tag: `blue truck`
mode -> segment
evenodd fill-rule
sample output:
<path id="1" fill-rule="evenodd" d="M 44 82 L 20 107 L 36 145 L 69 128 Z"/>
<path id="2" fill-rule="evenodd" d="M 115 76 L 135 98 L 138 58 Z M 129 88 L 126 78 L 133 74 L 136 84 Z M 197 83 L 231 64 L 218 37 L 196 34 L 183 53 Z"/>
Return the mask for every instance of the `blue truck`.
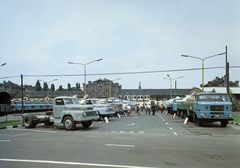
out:
<path id="1" fill-rule="evenodd" d="M 184 101 L 178 102 L 178 110 L 177 108 L 178 114 L 183 117 L 182 118 L 186 117 L 188 118 L 190 122 L 192 122 L 196 121 L 197 125 L 202 126 L 204 122 L 218 122 L 220 121 L 222 127 L 226 127 L 229 121 L 233 120 L 232 115 L 232 104 L 230 98 L 230 96 L 226 93 L 206 92 L 207 93 L 203 92 L 204 93 L 197 93 L 193 99 L 189 99 L 189 98 Z"/>

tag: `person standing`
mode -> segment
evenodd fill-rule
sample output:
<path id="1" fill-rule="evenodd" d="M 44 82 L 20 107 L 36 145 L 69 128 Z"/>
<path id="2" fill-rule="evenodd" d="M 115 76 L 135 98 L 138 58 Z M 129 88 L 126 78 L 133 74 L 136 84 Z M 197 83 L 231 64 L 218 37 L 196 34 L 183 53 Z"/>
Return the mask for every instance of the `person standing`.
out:
<path id="1" fill-rule="evenodd" d="M 147 115 L 148 109 L 148 107 L 146 103 L 145 105 L 145 115 Z"/>
<path id="2" fill-rule="evenodd" d="M 140 108 L 138 103 L 137 106 L 137 115 L 140 115 Z"/>
<path id="3" fill-rule="evenodd" d="M 127 112 L 128 116 L 130 116 L 131 110 L 132 109 L 130 105 L 128 104 L 127 108 Z"/>

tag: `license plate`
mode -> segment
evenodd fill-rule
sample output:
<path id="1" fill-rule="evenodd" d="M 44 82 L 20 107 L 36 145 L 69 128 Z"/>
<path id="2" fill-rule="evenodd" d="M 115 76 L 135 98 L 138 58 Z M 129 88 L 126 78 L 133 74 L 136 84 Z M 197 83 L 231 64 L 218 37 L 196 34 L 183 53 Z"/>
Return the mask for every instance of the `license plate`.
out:
<path id="1" fill-rule="evenodd" d="M 215 117 L 220 117 L 220 115 L 215 115 Z"/>

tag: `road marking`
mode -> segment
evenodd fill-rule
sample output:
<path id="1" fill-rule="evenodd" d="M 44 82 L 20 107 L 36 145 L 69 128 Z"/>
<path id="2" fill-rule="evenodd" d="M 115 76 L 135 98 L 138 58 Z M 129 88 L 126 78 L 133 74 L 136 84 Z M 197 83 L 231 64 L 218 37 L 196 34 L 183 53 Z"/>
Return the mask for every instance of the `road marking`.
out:
<path id="1" fill-rule="evenodd" d="M 168 125 L 167 121 L 166 124 L 167 125 Z"/>
<path id="2" fill-rule="evenodd" d="M 178 134 L 176 132 L 172 132 L 177 136 Z"/>
<path id="3" fill-rule="evenodd" d="M 11 140 L 0 140 L 0 142 L 11 142 Z"/>
<path id="4" fill-rule="evenodd" d="M 0 158 L 0 161 L 16 162 L 20 162 L 35 163 L 39 163 L 56 164 L 73 165 L 90 166 L 107 167 L 125 168 L 155 168 L 153 167 L 146 167 L 136 166 L 120 165 L 103 164 L 89 163 L 72 162 L 56 161 L 39 160 L 34 160 L 18 159 L 8 159 Z"/>
<path id="5" fill-rule="evenodd" d="M 125 133 L 125 131 L 120 131 L 120 133 Z"/>
<path id="6" fill-rule="evenodd" d="M 165 121 L 165 119 L 162 120 Z"/>
<path id="7" fill-rule="evenodd" d="M 126 132 L 129 133 L 133 133 L 133 131 L 129 131 L 131 132 Z"/>
<path id="8" fill-rule="evenodd" d="M 104 144 L 105 146 L 109 146 L 122 147 L 132 147 L 133 149 L 134 145 L 128 145 L 114 144 Z"/>
<path id="9" fill-rule="evenodd" d="M 128 124 L 128 126 L 132 126 L 136 124 L 134 123 L 130 124 Z"/>
<path id="10" fill-rule="evenodd" d="M 143 134 L 145 132 L 143 131 L 139 131 L 140 134 Z"/>
<path id="11" fill-rule="evenodd" d="M 26 131 L 39 132 L 52 133 L 58 133 L 55 131 L 45 131 L 33 129 L 18 129 L 15 128 L 11 130 L 17 130 Z"/>
<path id="12" fill-rule="evenodd" d="M 170 130 L 174 130 L 170 127 L 169 128 Z"/>

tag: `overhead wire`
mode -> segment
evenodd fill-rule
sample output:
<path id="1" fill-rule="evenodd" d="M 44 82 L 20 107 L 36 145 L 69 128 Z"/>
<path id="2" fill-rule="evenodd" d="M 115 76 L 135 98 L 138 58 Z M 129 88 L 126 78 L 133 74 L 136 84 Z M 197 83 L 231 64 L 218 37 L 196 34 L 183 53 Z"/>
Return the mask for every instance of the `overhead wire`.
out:
<path id="1" fill-rule="evenodd" d="M 155 73 L 171 72 L 186 71 L 202 70 L 202 68 L 191 68 L 189 69 L 183 69 L 167 70 L 151 71 L 147 71 L 131 72 L 122 72 L 110 73 L 106 73 L 90 74 L 85 74 L 88 76 L 92 76 L 109 75 L 123 75 L 138 74 Z M 39 75 L 22 75 L 25 77 L 59 77 L 78 76 L 84 76 L 84 74 L 55 74 L 47 75 L 41 74 Z M 208 67 L 204 68 L 204 70 L 211 69 L 217 69 L 226 68 L 223 66 L 219 66 L 221 67 Z M 20 75 L 18 76 L 1 77 L 0 78 L 1 79 L 17 77 L 21 77 Z M 229 66 L 229 68 L 240 68 L 240 66 Z"/>

